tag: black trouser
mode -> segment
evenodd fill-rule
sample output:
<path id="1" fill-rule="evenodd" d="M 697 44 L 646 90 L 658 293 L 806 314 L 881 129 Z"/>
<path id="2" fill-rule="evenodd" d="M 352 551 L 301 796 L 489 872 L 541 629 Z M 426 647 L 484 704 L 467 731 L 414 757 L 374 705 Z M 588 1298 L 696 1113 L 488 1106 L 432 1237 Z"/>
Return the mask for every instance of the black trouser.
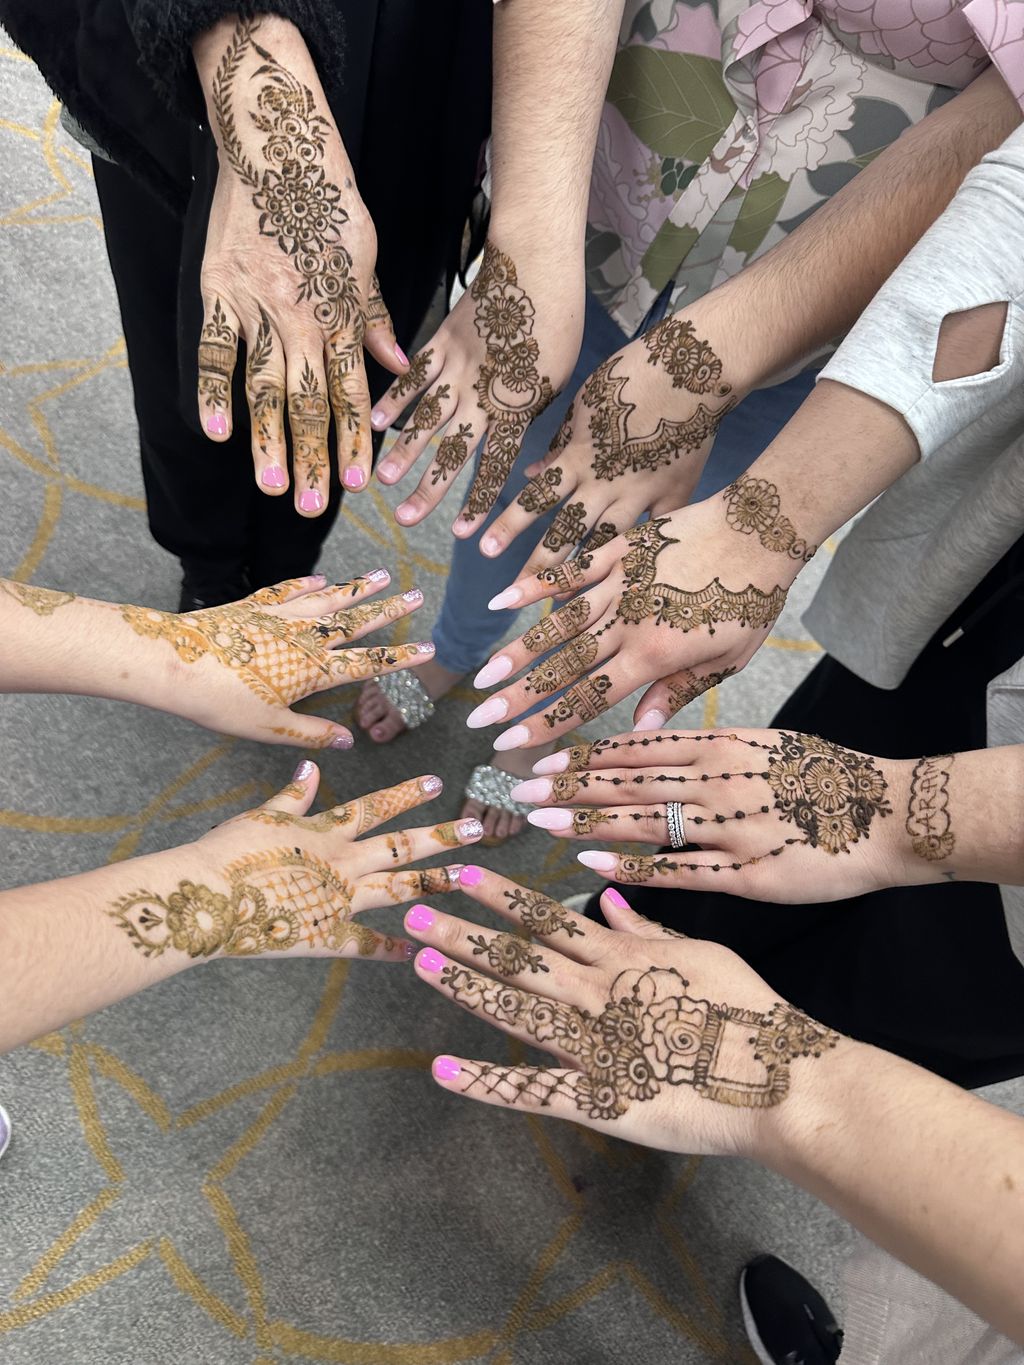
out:
<path id="1" fill-rule="evenodd" d="M 973 1087 L 1024 1074 L 1024 967 L 1011 950 L 998 889 L 986 883 L 945 883 L 889 889 L 831 903 L 790 906 L 754 902 L 723 894 L 619 886 L 629 903 L 644 914 L 692 936 L 718 941 L 735 950 L 783 996 L 829 1026 L 902 1055 L 960 1084 Z M 854 749 L 884 757 L 903 758 L 980 748 L 986 745 L 985 690 L 989 681 L 1024 656 L 1024 539 L 1001 560 L 929 643 L 897 690 L 883 690 L 867 684 L 829 656 L 822 660 L 783 706 L 771 724 L 783 729 L 814 733 Z M 1010 587 L 956 644 L 944 649 L 941 642 L 1001 590 Z M 784 856 L 777 871 L 785 878 Z"/>

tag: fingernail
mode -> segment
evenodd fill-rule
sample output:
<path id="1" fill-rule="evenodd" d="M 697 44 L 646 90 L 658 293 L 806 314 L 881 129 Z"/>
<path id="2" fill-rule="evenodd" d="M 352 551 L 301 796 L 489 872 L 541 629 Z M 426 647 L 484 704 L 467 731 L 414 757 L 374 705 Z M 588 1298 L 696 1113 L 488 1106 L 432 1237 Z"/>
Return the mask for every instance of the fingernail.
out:
<path id="1" fill-rule="evenodd" d="M 286 485 L 287 481 L 287 475 L 285 470 L 281 466 L 274 464 L 264 469 L 261 476 L 261 482 L 263 486 L 270 488 L 280 488 Z"/>
<path id="2" fill-rule="evenodd" d="M 311 576 L 311 582 L 319 584 L 322 586 L 326 584 L 327 580 L 325 575 L 321 573 L 318 573 Z"/>
<path id="3" fill-rule="evenodd" d="M 668 718 L 665 713 L 657 709 L 652 709 L 645 712 L 635 726 L 635 731 L 646 731 L 659 729 L 665 726 Z"/>
<path id="4" fill-rule="evenodd" d="M 428 948 L 422 950 L 417 956 L 417 963 L 423 970 L 431 972 L 440 972 L 446 964 L 445 958 L 433 949 Z"/>
<path id="5" fill-rule="evenodd" d="M 617 863 L 616 856 L 610 853 L 594 851 L 586 851 L 577 855 L 577 860 L 584 866 L 592 870 L 609 874 L 615 870 Z"/>
<path id="6" fill-rule="evenodd" d="M 459 883 L 461 873 L 465 865 L 459 864 L 453 864 L 448 867 L 447 872 L 450 883 L 454 885 Z"/>
<path id="7" fill-rule="evenodd" d="M 410 363 L 408 358 L 397 342 L 394 345 L 393 350 L 400 363 L 406 366 Z"/>
<path id="8" fill-rule="evenodd" d="M 498 554 L 501 548 L 501 544 L 497 538 L 490 535 L 483 537 L 480 543 L 480 550 L 484 555 L 493 557 Z"/>
<path id="9" fill-rule="evenodd" d="M 528 727 L 524 725 L 516 725 L 498 736 L 493 743 L 494 750 L 501 752 L 527 746 L 530 741 L 530 733 Z"/>
<path id="10" fill-rule="evenodd" d="M 432 1072 L 435 1078 L 442 1081 L 448 1081 L 456 1079 L 461 1073 L 461 1066 L 451 1056 L 440 1056 L 434 1059 L 432 1066 Z"/>
<path id="11" fill-rule="evenodd" d="M 488 663 L 479 671 L 474 680 L 474 686 L 478 688 L 485 688 L 493 685 L 506 677 L 512 672 L 513 666 L 511 658 L 504 655 L 499 655 Z"/>
<path id="12" fill-rule="evenodd" d="M 510 587 L 490 600 L 488 604 L 488 609 L 494 611 L 508 608 L 518 603 L 522 599 L 523 589 L 516 587 Z"/>
<path id="13" fill-rule="evenodd" d="M 460 838 L 469 841 L 481 837 L 483 833 L 483 826 L 479 820 L 470 818 L 457 821 L 455 825 L 455 829 Z"/>
<path id="14" fill-rule="evenodd" d="M 332 738 L 329 747 L 333 749 L 342 750 L 350 750 L 354 745 L 354 739 L 352 735 L 347 733 L 339 733 Z"/>
<path id="15" fill-rule="evenodd" d="M 627 910 L 631 908 L 623 896 L 615 888 L 608 888 L 603 893 L 606 900 L 615 908 Z"/>
<path id="16" fill-rule="evenodd" d="M 569 765 L 569 756 L 567 752 L 562 751 L 543 757 L 533 765 L 533 772 L 537 774 L 553 774 L 565 771 Z"/>
<path id="17" fill-rule="evenodd" d="M 474 527 L 473 522 L 460 516 L 452 525 L 452 532 L 454 536 L 461 538 L 467 537 L 473 533 Z"/>
<path id="18" fill-rule="evenodd" d="M 299 506 L 302 511 L 308 512 L 321 510 L 324 505 L 324 500 L 322 495 L 318 490 L 307 489 L 300 494 L 299 502 Z"/>
<path id="19" fill-rule="evenodd" d="M 375 409 L 371 414 L 371 424 L 375 427 L 379 428 L 385 425 L 386 421 L 384 413 L 380 409 Z"/>
<path id="20" fill-rule="evenodd" d="M 365 576 L 367 581 L 374 582 L 386 582 L 390 577 L 389 572 L 382 568 L 373 571 Z"/>
<path id="21" fill-rule="evenodd" d="M 421 642 L 412 646 L 415 653 L 426 656 L 433 656 L 435 652 L 435 644 L 429 642 Z"/>
<path id="22" fill-rule="evenodd" d="M 489 699 L 474 709 L 467 718 L 466 723 L 469 728 L 481 728 L 504 719 L 508 712 L 508 702 L 503 698 L 495 697 Z"/>
<path id="23" fill-rule="evenodd" d="M 360 468 L 356 466 L 350 466 L 344 473 L 342 481 L 344 486 L 349 489 L 359 489 L 366 483 L 366 477 L 364 471 Z"/>
<path id="24" fill-rule="evenodd" d="M 430 908 L 422 904 L 417 904 L 407 912 L 405 923 L 410 930 L 417 931 L 429 930 L 435 924 L 435 917 Z"/>
<path id="25" fill-rule="evenodd" d="M 312 775 L 314 767 L 313 763 L 308 760 L 302 760 L 297 766 L 293 775 L 292 781 L 304 781 Z"/>
<path id="26" fill-rule="evenodd" d="M 417 588 L 413 588 L 401 594 L 402 600 L 412 603 L 422 601 L 423 597 L 422 591 Z"/>
<path id="27" fill-rule="evenodd" d="M 460 885 L 470 887 L 476 886 L 482 881 L 483 875 L 483 869 L 477 865 L 467 865 L 462 867 L 458 878 Z"/>
<path id="28" fill-rule="evenodd" d="M 573 814 L 570 810 L 558 809 L 547 809 L 529 812 L 526 819 L 530 824 L 542 829 L 553 831 L 569 829 L 573 823 Z"/>
<path id="29" fill-rule="evenodd" d="M 432 775 L 423 779 L 420 784 L 422 791 L 427 794 L 433 794 L 439 792 L 443 789 L 443 781 L 438 776 Z"/>
<path id="30" fill-rule="evenodd" d="M 377 470 L 378 478 L 383 481 L 388 482 L 395 480 L 398 476 L 400 471 L 398 465 L 391 461 L 385 461 L 379 465 Z"/>
<path id="31" fill-rule="evenodd" d="M 416 509 L 411 503 L 405 502 L 397 507 L 395 513 L 396 519 L 403 521 L 409 520 L 416 515 Z"/>
<path id="32" fill-rule="evenodd" d="M 552 784 L 548 779 L 539 778 L 522 781 L 510 791 L 510 797 L 514 800 L 533 803 L 543 801 L 550 797 L 552 789 Z"/>
<path id="33" fill-rule="evenodd" d="M 217 436 L 223 436 L 227 434 L 227 421 L 225 416 L 220 413 L 213 413 L 208 416 L 206 420 L 206 429 L 209 434 Z"/>
<path id="34" fill-rule="evenodd" d="M 410 960 L 414 958 L 419 948 L 418 944 L 410 942 L 406 942 L 404 946 L 404 954 L 407 960 Z"/>

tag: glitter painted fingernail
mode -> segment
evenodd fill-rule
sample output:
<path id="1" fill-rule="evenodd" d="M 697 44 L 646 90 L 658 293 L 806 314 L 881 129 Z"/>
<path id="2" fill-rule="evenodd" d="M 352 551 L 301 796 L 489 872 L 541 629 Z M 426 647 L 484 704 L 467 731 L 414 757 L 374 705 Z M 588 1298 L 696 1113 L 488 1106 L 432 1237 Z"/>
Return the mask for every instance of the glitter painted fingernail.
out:
<path id="1" fill-rule="evenodd" d="M 312 775 L 314 768 L 313 763 L 308 760 L 302 760 L 297 766 L 293 775 L 292 781 L 305 781 Z"/>
<path id="2" fill-rule="evenodd" d="M 332 738 L 329 747 L 338 750 L 348 750 L 354 747 L 354 739 L 352 735 L 347 733 L 339 733 Z"/>
<path id="3" fill-rule="evenodd" d="M 455 827 L 456 832 L 462 840 L 469 841 L 481 837 L 483 833 L 483 827 L 480 821 L 476 819 L 464 819 L 456 822 Z"/>
<path id="4" fill-rule="evenodd" d="M 441 778 L 435 775 L 431 775 L 424 778 L 421 782 L 421 790 L 427 794 L 433 794 L 439 792 L 443 789 L 443 782 Z"/>

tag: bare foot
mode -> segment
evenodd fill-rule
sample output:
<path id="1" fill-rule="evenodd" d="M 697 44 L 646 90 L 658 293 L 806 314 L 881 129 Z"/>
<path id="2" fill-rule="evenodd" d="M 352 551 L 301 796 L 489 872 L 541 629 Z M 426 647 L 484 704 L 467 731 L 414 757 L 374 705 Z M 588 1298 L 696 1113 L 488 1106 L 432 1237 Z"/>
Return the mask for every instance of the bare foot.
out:
<path id="1" fill-rule="evenodd" d="M 381 690 L 376 681 L 371 680 L 364 684 L 357 701 L 355 715 L 357 723 L 376 743 L 387 743 L 393 740 L 407 728 L 401 714 Z M 417 667 L 416 674 L 431 700 L 436 701 L 453 687 L 460 679 L 460 675 L 445 669 L 433 659 Z"/>
<path id="2" fill-rule="evenodd" d="M 484 842 L 500 843 L 519 834 L 527 825 L 525 816 L 513 813 L 498 807 L 486 805 L 472 798 L 466 797 L 460 816 L 479 819 L 484 826 Z M 554 751 L 555 743 L 529 749 L 507 751 L 503 753 L 493 753 L 488 761 L 496 768 L 522 778 L 533 777 L 533 764 L 541 758 Z"/>

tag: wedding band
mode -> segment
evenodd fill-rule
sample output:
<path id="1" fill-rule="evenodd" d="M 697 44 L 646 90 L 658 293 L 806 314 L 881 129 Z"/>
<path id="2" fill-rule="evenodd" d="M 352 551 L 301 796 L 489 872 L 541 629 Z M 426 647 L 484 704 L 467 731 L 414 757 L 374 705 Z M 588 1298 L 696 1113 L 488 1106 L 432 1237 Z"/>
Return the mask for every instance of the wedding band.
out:
<path id="1" fill-rule="evenodd" d="M 682 850 L 686 846 L 685 829 L 685 820 L 682 803 L 675 801 L 668 801 L 666 807 L 666 812 L 670 847 L 674 851 Z"/>

